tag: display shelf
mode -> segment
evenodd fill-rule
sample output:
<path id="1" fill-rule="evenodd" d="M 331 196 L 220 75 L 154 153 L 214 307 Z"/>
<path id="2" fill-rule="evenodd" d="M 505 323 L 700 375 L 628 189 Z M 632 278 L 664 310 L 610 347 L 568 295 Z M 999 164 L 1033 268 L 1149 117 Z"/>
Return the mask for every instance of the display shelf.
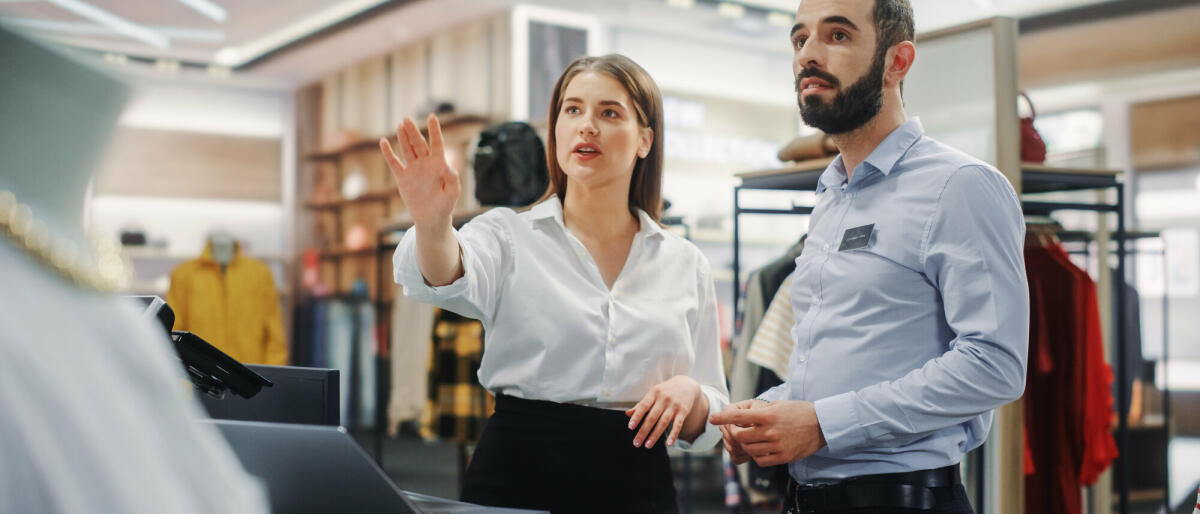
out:
<path id="1" fill-rule="evenodd" d="M 328 161 L 340 159 L 344 155 L 351 152 L 376 149 L 380 138 L 387 138 L 392 144 L 396 144 L 397 138 L 395 133 L 389 133 L 372 138 L 364 138 L 352 140 L 334 148 L 323 149 L 307 154 L 307 158 L 314 161 Z M 438 116 L 443 132 L 463 125 L 474 124 L 485 124 L 490 123 L 490 118 L 484 115 L 472 114 L 453 114 L 444 116 Z M 418 127 L 423 135 L 427 135 L 427 128 L 423 119 L 418 122 Z"/>
<path id="2" fill-rule="evenodd" d="M 1027 194 L 1053 192 L 1091 190 L 1119 185 L 1119 171 L 1113 170 L 1056 167 L 1033 163 L 1022 163 L 1022 193 Z M 783 168 L 751 171 L 737 174 L 742 180 L 742 189 L 815 191 L 821 173 L 833 161 L 833 157 L 799 162 Z"/>
<path id="3" fill-rule="evenodd" d="M 396 192 L 389 191 L 387 192 L 369 192 L 352 199 L 341 199 L 317 202 L 312 201 L 304 203 L 306 207 L 313 210 L 332 209 L 358 204 L 377 202 L 384 202 L 399 196 Z"/>
<path id="4" fill-rule="evenodd" d="M 399 231 L 405 231 L 413 227 L 413 220 L 405 212 L 402 216 L 386 222 L 378 229 L 381 235 Z M 452 222 L 453 226 L 458 228 L 478 216 L 492 209 L 492 207 L 485 207 L 464 212 L 453 215 Z"/>
<path id="5" fill-rule="evenodd" d="M 1022 163 L 1022 170 L 1021 181 L 1023 194 L 1032 194 L 1054 192 L 1091 190 L 1115 187 L 1120 185 L 1119 177 L 1121 172 L 1114 170 L 1068 168 L 1047 166 L 1033 163 Z"/>
<path id="6" fill-rule="evenodd" d="M 736 176 L 742 179 L 742 187 L 746 189 L 767 190 L 791 190 L 810 191 L 815 190 L 821 174 L 834 159 L 834 157 L 823 158 L 798 162 L 782 168 L 750 171 L 737 174 Z"/>
<path id="7" fill-rule="evenodd" d="M 376 247 L 368 246 L 360 249 L 349 249 L 341 248 L 329 250 L 326 250 L 318 252 L 319 257 L 323 259 L 342 258 L 340 257 L 370 255 L 378 249 Z"/>
<path id="8" fill-rule="evenodd" d="M 173 252 L 168 250 L 145 247 L 127 247 L 122 247 L 122 253 L 133 260 L 184 261 L 200 257 L 200 253 L 189 253 Z M 265 261 L 282 261 L 284 257 L 276 255 L 254 254 L 243 254 L 244 257 Z"/>

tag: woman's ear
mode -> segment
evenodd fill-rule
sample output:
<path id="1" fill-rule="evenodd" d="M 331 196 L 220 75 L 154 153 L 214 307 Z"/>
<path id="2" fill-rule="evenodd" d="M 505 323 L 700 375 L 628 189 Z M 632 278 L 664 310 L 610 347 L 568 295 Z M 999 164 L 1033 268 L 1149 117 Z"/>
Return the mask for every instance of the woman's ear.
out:
<path id="1" fill-rule="evenodd" d="M 646 158 L 652 148 L 654 140 L 654 130 L 648 127 L 640 127 L 640 140 L 637 154 L 639 158 Z"/>

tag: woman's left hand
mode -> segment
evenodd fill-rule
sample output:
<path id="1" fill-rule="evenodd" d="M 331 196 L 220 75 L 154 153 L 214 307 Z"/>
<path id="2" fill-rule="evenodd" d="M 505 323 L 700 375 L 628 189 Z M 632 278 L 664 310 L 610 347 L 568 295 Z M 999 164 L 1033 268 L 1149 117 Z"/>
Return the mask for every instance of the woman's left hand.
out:
<path id="1" fill-rule="evenodd" d="M 640 447 L 645 441 L 645 448 L 651 448 L 668 427 L 672 429 L 665 442 L 669 446 L 674 444 L 698 400 L 703 403 L 700 385 L 696 380 L 684 375 L 679 375 L 657 385 L 650 390 L 637 405 L 625 412 L 631 418 L 628 426 L 631 431 L 640 425 L 642 426 L 633 440 L 634 447 Z"/>

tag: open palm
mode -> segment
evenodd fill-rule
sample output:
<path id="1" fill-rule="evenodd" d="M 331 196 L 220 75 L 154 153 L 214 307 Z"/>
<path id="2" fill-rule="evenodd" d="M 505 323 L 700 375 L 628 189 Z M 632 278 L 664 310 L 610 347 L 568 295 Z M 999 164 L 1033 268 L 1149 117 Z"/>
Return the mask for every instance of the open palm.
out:
<path id="1" fill-rule="evenodd" d="M 458 173 L 449 167 L 445 157 L 443 140 L 439 122 L 434 114 L 430 114 L 427 123 L 430 140 L 428 145 L 412 120 L 407 117 L 397 129 L 398 145 L 403 156 L 403 162 L 385 137 L 380 140 L 381 151 L 395 179 L 399 191 L 413 219 L 415 225 L 419 226 L 440 223 L 449 223 L 461 189 Z"/>

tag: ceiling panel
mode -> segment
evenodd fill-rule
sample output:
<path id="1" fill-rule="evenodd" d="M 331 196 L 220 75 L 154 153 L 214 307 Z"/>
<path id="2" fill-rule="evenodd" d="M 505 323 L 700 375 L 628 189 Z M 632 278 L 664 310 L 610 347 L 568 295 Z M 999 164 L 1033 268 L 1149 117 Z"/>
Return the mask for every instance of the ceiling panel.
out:
<path id="1" fill-rule="evenodd" d="M 306 26 L 296 38 L 302 42 L 238 72 L 292 79 L 313 76 L 311 69 L 345 65 L 349 60 L 386 52 L 404 44 L 407 38 L 485 16 L 524 2 L 598 17 L 603 24 L 679 36 L 681 41 L 698 40 L 753 50 L 787 52 L 787 33 L 790 27 L 768 24 L 762 18 L 734 20 L 717 15 L 715 0 L 696 0 L 693 9 L 670 7 L 665 0 L 389 0 L 376 8 L 374 16 L 305 40 L 303 36 L 320 31 L 329 24 Z M 171 47 L 162 50 L 108 29 L 46 1 L 0 0 L 0 18 L 25 23 L 25 28 L 38 35 L 66 45 L 151 59 L 170 58 L 203 65 L 213 61 L 219 50 L 258 41 L 324 11 L 348 6 L 373 5 L 384 0 L 210 0 L 227 10 L 226 22 L 216 22 L 176 0 L 80 0 L 168 36 Z M 1022 16 L 1110 0 L 913 0 L 918 33 L 997 15 Z M 797 0 L 730 0 L 752 6 L 752 13 L 761 13 L 763 8 L 779 8 L 790 12 Z"/>

